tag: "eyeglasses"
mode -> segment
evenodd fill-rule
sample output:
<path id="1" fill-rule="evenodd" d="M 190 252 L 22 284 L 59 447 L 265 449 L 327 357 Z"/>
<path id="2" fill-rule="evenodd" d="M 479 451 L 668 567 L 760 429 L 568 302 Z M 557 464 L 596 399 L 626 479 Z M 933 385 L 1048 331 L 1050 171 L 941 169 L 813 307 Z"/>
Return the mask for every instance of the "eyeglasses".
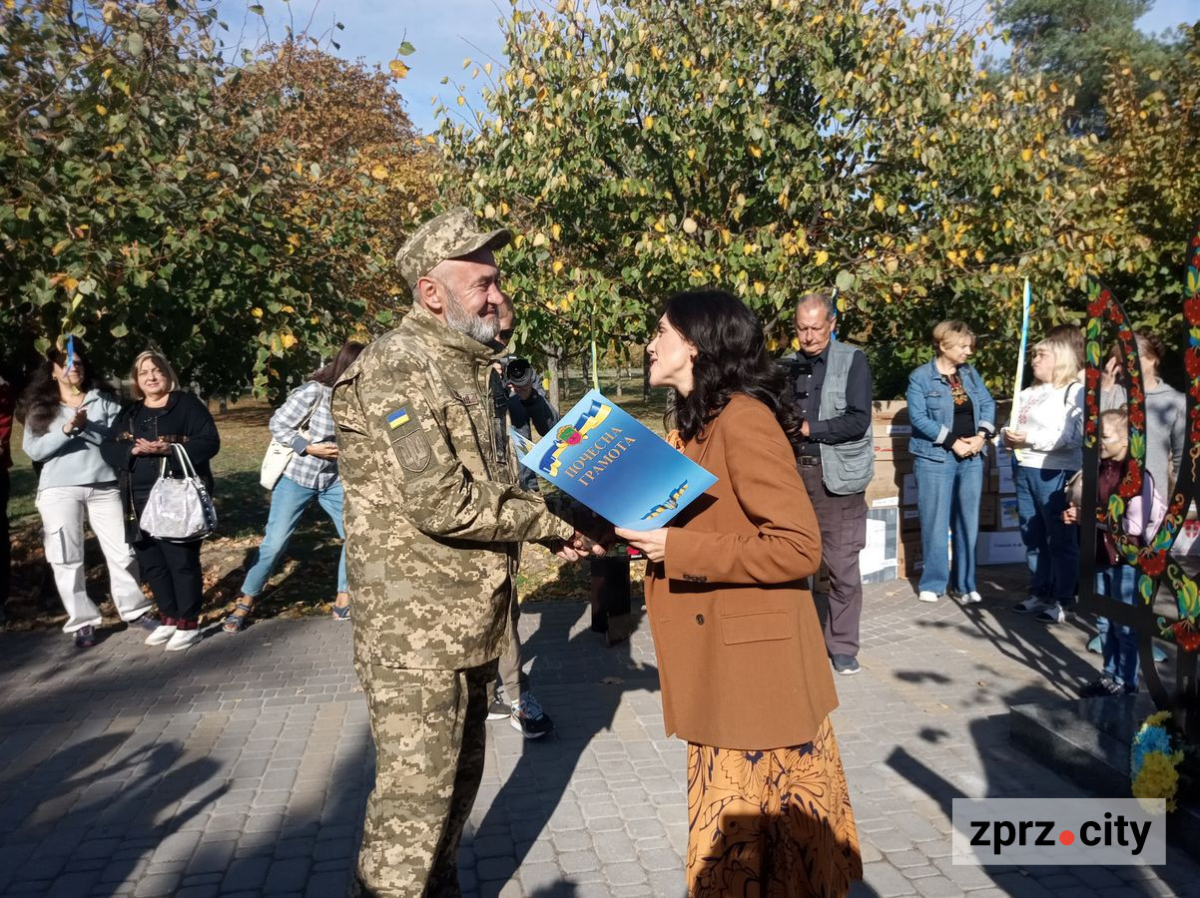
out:
<path id="1" fill-rule="evenodd" d="M 796 331 L 798 335 L 815 334 L 820 334 L 829 331 L 831 327 L 830 323 L 825 324 L 812 327 L 801 327 L 797 326 Z"/>

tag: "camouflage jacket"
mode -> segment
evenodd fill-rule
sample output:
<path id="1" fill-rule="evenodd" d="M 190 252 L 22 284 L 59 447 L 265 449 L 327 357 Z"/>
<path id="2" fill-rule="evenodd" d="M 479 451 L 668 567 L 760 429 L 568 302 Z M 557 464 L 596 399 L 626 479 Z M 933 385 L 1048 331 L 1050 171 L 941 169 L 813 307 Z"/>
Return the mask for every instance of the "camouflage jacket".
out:
<path id="1" fill-rule="evenodd" d="M 476 341 L 450 329 L 419 306 L 408 313 L 397 328 L 372 343 L 334 386 L 332 408 L 338 432 L 339 467 L 346 497 L 347 573 L 354 604 L 355 651 L 358 661 L 410 668 L 459 669 L 483 664 L 501 653 L 521 541 L 570 538 L 574 528 L 552 512 L 541 498 L 518 488 L 506 434 L 497 420 L 488 382 L 495 353 Z"/>

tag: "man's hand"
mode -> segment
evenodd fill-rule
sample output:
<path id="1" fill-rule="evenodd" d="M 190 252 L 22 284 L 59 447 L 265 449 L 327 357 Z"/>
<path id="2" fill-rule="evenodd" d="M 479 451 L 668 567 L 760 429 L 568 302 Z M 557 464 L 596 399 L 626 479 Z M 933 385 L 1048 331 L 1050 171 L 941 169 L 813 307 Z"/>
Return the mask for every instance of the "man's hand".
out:
<path id="1" fill-rule="evenodd" d="M 606 520 L 582 506 L 576 505 L 573 516 L 573 522 L 576 532 L 571 541 L 575 548 L 586 553 L 601 555 L 617 541 L 612 525 Z"/>
<path id="2" fill-rule="evenodd" d="M 561 560 L 568 562 L 576 562 L 582 557 L 579 552 L 566 542 L 560 541 L 556 541 L 548 546 L 554 555 Z"/>
<path id="3" fill-rule="evenodd" d="M 603 556 L 606 552 L 606 547 L 600 540 L 594 539 L 588 535 L 578 530 L 577 530 L 569 543 L 570 547 L 582 556 L 590 555 Z"/>
<path id="4" fill-rule="evenodd" d="M 338 449 L 335 443 L 327 442 L 309 444 L 305 450 L 305 454 L 314 457 L 327 460 L 336 460 L 338 457 Z"/>
<path id="5" fill-rule="evenodd" d="M 615 533 L 620 539 L 624 540 L 637 549 L 651 561 L 656 563 L 664 560 L 668 531 L 666 527 L 648 531 L 635 531 L 622 528 L 615 528 Z"/>
<path id="6" fill-rule="evenodd" d="M 1079 508 L 1073 505 L 1069 505 L 1062 513 L 1061 519 L 1064 524 L 1074 524 L 1079 522 Z"/>
<path id="7" fill-rule="evenodd" d="M 806 437 L 810 437 L 810 432 L 809 423 L 807 419 L 803 419 L 801 423 L 800 429 L 802 434 Z"/>

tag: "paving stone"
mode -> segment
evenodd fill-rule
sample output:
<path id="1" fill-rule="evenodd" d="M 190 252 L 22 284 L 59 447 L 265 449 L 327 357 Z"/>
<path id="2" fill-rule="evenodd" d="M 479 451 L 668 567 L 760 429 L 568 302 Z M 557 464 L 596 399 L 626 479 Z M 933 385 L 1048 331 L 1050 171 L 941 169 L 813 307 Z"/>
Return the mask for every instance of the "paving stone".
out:
<path id="1" fill-rule="evenodd" d="M 139 879 L 134 892 L 135 898 L 155 898 L 159 896 L 172 895 L 177 889 L 182 878 L 181 874 L 177 873 L 165 874 L 148 874 Z"/>
<path id="2" fill-rule="evenodd" d="M 885 862 L 864 865 L 864 880 L 876 894 L 884 898 L 913 894 L 916 892 L 916 885 L 905 878 L 898 869 Z"/>
<path id="3" fill-rule="evenodd" d="M 175 894 L 173 898 L 214 898 L 220 894 L 219 886 L 212 884 L 197 885 L 180 888 Z"/>
<path id="4" fill-rule="evenodd" d="M 242 890 L 258 889 L 262 886 L 272 861 L 267 857 L 236 858 L 230 865 L 222 884 L 223 891 L 228 892 Z"/>
<path id="5" fill-rule="evenodd" d="M 649 871 L 658 871 L 679 870 L 682 865 L 682 860 L 676 852 L 668 848 L 662 848 L 638 852 L 638 858 L 643 867 Z"/>
<path id="6" fill-rule="evenodd" d="M 270 866 L 263 887 L 265 893 L 300 891 L 304 889 L 307 880 L 311 862 L 306 858 L 297 858 L 276 859 Z"/>
<path id="7" fill-rule="evenodd" d="M 603 865 L 602 871 L 606 881 L 615 887 L 638 885 L 646 882 L 646 872 L 639 864 L 631 862 L 611 863 Z"/>
<path id="8" fill-rule="evenodd" d="M 521 865 L 517 875 L 526 895 L 541 895 L 550 896 L 555 894 L 557 890 L 562 888 L 563 878 L 562 872 L 555 863 L 526 863 Z"/>
<path id="9" fill-rule="evenodd" d="M 557 859 L 562 871 L 569 875 L 600 869 L 600 860 L 594 851 L 586 850 L 584 851 L 570 851 L 559 854 Z"/>
<path id="10" fill-rule="evenodd" d="M 597 856 L 607 865 L 632 860 L 636 857 L 637 853 L 635 844 L 623 831 L 615 830 L 611 832 L 593 833 L 592 838 Z"/>

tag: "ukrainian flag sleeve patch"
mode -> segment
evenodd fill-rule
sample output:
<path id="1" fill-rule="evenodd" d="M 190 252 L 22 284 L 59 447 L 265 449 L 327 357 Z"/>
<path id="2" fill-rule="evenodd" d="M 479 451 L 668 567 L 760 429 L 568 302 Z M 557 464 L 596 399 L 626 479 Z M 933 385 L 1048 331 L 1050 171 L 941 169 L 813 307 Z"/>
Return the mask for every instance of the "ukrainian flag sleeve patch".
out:
<path id="1" fill-rule="evenodd" d="M 394 455 L 404 472 L 411 474 L 422 473 L 428 466 L 432 457 L 431 447 L 417 416 L 416 411 L 410 404 L 405 402 L 382 414 L 388 441 L 391 445 Z"/>

